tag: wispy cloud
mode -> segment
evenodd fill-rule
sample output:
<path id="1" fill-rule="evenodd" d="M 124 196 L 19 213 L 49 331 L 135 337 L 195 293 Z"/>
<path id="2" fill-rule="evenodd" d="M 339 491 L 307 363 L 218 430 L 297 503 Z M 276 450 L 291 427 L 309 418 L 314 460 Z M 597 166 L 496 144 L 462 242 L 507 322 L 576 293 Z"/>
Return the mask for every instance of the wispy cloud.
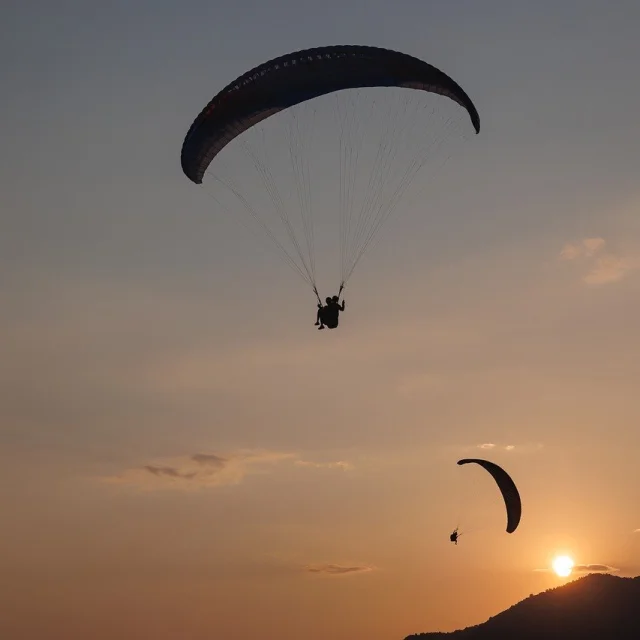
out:
<path id="1" fill-rule="evenodd" d="M 604 564 L 596 563 L 591 563 L 589 564 L 578 564 L 573 566 L 571 570 L 571 575 L 578 573 L 578 574 L 587 573 L 614 573 L 622 570 L 619 568 Z M 548 568 L 534 569 L 535 572 L 550 573 L 555 573 L 552 567 L 546 567 Z"/>
<path id="2" fill-rule="evenodd" d="M 594 266 L 588 274 L 584 277 L 584 281 L 590 284 L 604 284 L 619 281 L 630 272 L 640 267 L 640 260 L 636 258 L 624 257 L 619 257 L 611 255 L 605 255 L 597 259 Z"/>
<path id="3" fill-rule="evenodd" d="M 300 467 L 306 467 L 320 469 L 341 469 L 345 471 L 351 470 L 354 468 L 352 464 L 346 461 L 324 462 L 316 462 L 305 460 L 296 460 L 294 464 Z"/>
<path id="4" fill-rule="evenodd" d="M 222 468 L 228 461 L 228 459 L 218 456 L 214 454 L 196 454 L 192 456 L 192 460 L 202 465 L 210 465 L 215 467 Z"/>
<path id="5" fill-rule="evenodd" d="M 143 490 L 159 490 L 168 489 L 189 490 L 238 484 L 244 480 L 246 476 L 253 474 L 269 473 L 276 466 L 287 462 L 299 467 L 317 469 L 322 468 L 348 470 L 354 467 L 347 461 L 325 462 L 314 462 L 301 459 L 297 453 L 270 451 L 241 451 L 224 456 L 208 453 L 200 453 L 156 461 L 125 470 L 121 474 L 100 478 L 104 482 L 110 484 L 128 485 Z"/>
<path id="6" fill-rule="evenodd" d="M 368 572 L 373 571 L 374 567 L 365 565 L 349 565 L 327 564 L 317 564 L 313 565 L 309 565 L 305 566 L 304 570 L 311 573 L 332 575 L 332 576 Z"/>
<path id="7" fill-rule="evenodd" d="M 173 467 L 163 466 L 146 465 L 142 468 L 157 477 L 166 477 L 174 479 L 182 479 L 189 480 L 196 476 L 196 472 L 191 472 L 185 473 Z"/>
<path id="8" fill-rule="evenodd" d="M 502 443 L 492 443 L 488 442 L 474 445 L 466 448 L 465 450 L 476 449 L 496 451 L 517 452 L 521 453 L 538 451 L 543 448 L 543 444 L 541 443 L 506 444 Z"/>
<path id="9" fill-rule="evenodd" d="M 250 473 L 263 472 L 270 467 L 283 461 L 293 459 L 296 454 L 269 451 L 239 452 L 225 457 L 213 454 L 200 453 L 190 456 L 167 459 L 128 469 L 117 475 L 103 478 L 104 483 L 129 485 L 141 489 L 151 490 L 170 489 L 180 489 L 185 490 L 238 484 Z"/>
<path id="10" fill-rule="evenodd" d="M 573 260 L 582 257 L 592 257 L 602 249 L 605 243 L 605 239 L 598 237 L 593 238 L 585 238 L 577 242 L 565 244 L 560 253 L 560 258 L 564 260 Z"/>
<path id="11" fill-rule="evenodd" d="M 619 569 L 608 565 L 602 564 L 582 564 L 580 565 L 575 565 L 572 570 L 572 573 L 603 573 L 618 572 Z"/>
<path id="12" fill-rule="evenodd" d="M 586 258 L 590 260 L 590 269 L 583 277 L 583 281 L 589 284 L 600 285 L 619 281 L 632 271 L 640 268 L 640 257 L 620 256 L 605 250 L 605 240 L 601 238 L 585 238 L 578 242 L 565 244 L 560 253 L 560 260 L 571 261 L 581 258 Z"/>

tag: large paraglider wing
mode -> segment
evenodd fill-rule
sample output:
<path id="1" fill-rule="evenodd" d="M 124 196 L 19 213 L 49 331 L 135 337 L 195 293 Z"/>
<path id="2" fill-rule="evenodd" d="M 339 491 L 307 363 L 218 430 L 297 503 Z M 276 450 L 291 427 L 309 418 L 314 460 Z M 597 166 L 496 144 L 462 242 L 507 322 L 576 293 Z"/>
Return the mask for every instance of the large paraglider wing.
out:
<path id="1" fill-rule="evenodd" d="M 506 471 L 496 464 L 486 460 L 478 459 L 462 459 L 457 462 L 458 465 L 473 463 L 480 465 L 490 473 L 496 482 L 501 492 L 504 499 L 507 512 L 507 526 L 506 531 L 511 534 L 516 530 L 521 518 L 521 501 L 519 493 L 515 484 Z"/>
<path id="2" fill-rule="evenodd" d="M 469 97 L 457 83 L 441 71 L 425 62 L 409 55 L 376 47 L 342 45 L 303 50 L 268 61 L 241 76 L 218 93 L 208 104 L 192 124 L 184 140 L 181 157 L 182 168 L 187 177 L 199 185 L 211 161 L 231 141 L 246 130 L 279 111 L 317 97 L 345 89 L 371 87 L 400 87 L 436 93 L 450 98 L 466 109 L 477 134 L 480 127 L 478 112 Z"/>

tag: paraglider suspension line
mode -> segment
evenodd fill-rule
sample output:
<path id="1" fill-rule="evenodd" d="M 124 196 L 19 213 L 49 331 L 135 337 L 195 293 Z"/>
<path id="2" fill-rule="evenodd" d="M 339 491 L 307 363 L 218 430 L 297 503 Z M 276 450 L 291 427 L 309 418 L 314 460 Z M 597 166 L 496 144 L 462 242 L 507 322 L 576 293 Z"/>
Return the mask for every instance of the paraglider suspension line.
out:
<path id="1" fill-rule="evenodd" d="M 316 296 L 317 299 L 319 304 L 322 305 L 322 301 L 316 286 L 313 286 L 313 291 Z M 338 299 L 339 299 L 343 291 L 345 286 L 345 284 L 343 281 L 340 285 L 338 295 Z"/>

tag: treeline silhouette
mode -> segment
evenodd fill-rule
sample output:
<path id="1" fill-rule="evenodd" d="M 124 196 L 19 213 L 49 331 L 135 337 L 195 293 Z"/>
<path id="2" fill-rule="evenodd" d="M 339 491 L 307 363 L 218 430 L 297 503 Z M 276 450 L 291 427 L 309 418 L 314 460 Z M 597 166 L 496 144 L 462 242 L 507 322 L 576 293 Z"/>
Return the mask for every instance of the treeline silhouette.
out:
<path id="1" fill-rule="evenodd" d="M 606 574 L 590 574 L 582 578 L 564 585 L 529 597 L 481 624 L 452 632 L 421 633 L 408 636 L 404 640 L 505 640 L 509 639 L 528 640 L 640 640 L 640 577 L 623 578 Z"/>

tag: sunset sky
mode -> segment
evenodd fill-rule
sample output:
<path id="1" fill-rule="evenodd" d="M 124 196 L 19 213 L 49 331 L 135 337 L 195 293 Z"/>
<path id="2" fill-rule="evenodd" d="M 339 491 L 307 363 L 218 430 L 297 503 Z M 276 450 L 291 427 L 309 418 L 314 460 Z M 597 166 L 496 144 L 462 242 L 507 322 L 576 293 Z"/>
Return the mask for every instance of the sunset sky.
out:
<path id="1" fill-rule="evenodd" d="M 487 0 L 169 1 L 10 0 L 0 23 L 0 216 L 0 637 L 12 640 L 249 638 L 401 640 L 406 634 L 475 625 L 533 593 L 564 583 L 593 565 L 625 575 L 640 574 L 640 485 L 638 481 L 640 398 L 640 84 L 638 80 L 640 5 L 636 0 Z M 392 220 L 345 292 L 348 306 L 337 331 L 316 332 L 314 297 L 261 238 L 225 217 L 180 170 L 180 147 L 189 124 L 212 95 L 238 75 L 265 60 L 301 48 L 341 43 L 368 44 L 406 51 L 446 71 L 464 87 L 481 113 L 482 129 L 446 167 L 446 182 L 426 214 L 421 208 Z M 504 508 L 492 480 L 478 468 L 456 466 L 461 457 L 487 457 L 509 470 L 522 495 L 523 519 L 515 534 L 506 534 Z M 569 555 L 577 565 L 566 580 L 550 570 L 556 555 Z M 456 547 L 447 538 L 458 523 L 465 533 Z"/>

